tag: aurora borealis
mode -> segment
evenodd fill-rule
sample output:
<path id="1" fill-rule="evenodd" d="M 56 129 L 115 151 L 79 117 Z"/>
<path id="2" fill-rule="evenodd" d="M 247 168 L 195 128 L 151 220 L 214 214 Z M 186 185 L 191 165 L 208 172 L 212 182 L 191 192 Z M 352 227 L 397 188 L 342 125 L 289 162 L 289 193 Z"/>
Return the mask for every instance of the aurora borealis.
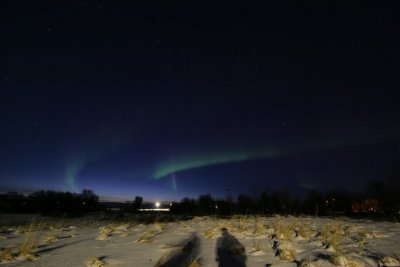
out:
<path id="1" fill-rule="evenodd" d="M 185 3 L 141 4 L 106 3 L 81 1 L 76 3 L 40 3 L 21 5 L 9 2 L 2 7 L 0 85 L 0 191 L 30 191 L 42 189 L 78 191 L 88 187 L 104 198 L 131 199 L 138 194 L 146 200 L 178 200 L 183 197 L 207 193 L 222 197 L 228 189 L 234 194 L 286 188 L 301 193 L 312 188 L 327 190 L 338 187 L 360 188 L 371 179 L 385 180 L 400 161 L 400 97 L 396 65 L 399 60 L 398 25 L 393 7 L 376 5 L 360 7 L 350 4 L 335 7 L 287 1 L 267 4 L 256 3 L 237 6 L 223 2 L 208 4 Z"/>

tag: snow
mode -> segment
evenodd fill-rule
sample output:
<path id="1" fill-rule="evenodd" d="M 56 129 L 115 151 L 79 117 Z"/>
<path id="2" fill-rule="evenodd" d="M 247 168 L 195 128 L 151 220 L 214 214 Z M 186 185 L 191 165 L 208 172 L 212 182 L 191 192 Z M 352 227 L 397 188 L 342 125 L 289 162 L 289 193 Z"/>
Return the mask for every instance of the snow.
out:
<path id="1" fill-rule="evenodd" d="M 213 217 L 196 217 L 191 220 L 165 223 L 157 222 L 149 224 L 140 224 L 133 220 L 119 221 L 90 221 L 79 219 L 58 220 L 36 219 L 30 223 L 30 227 L 20 227 L 4 224 L 0 229 L 0 241 L 1 253 L 0 260 L 4 266 L 193 266 L 218 266 L 217 257 L 221 266 L 295 266 L 299 263 L 304 266 L 400 266 L 400 223 L 363 221 L 346 218 L 331 219 L 314 217 L 272 217 L 239 216 L 229 219 L 217 219 Z M 24 246 L 29 248 L 21 252 Z"/>

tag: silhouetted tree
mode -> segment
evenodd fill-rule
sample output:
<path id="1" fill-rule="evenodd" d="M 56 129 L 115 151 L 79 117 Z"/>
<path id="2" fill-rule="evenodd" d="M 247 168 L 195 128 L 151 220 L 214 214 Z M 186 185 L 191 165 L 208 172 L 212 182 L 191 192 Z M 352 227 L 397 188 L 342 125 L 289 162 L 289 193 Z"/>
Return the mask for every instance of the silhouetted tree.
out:
<path id="1" fill-rule="evenodd" d="M 30 207 L 33 212 L 39 212 L 43 214 L 50 215 L 57 215 L 68 214 L 72 215 L 86 212 L 99 210 L 100 206 L 98 202 L 98 196 L 91 190 L 83 190 L 81 194 L 79 194 L 68 192 L 52 191 L 50 190 L 46 191 L 42 190 L 32 193 L 30 196 Z"/>
<path id="2" fill-rule="evenodd" d="M 214 213 L 215 207 L 215 201 L 211 195 L 210 194 L 206 194 L 204 195 L 200 195 L 197 201 L 197 214 L 200 215 L 209 215 Z"/>
<path id="3" fill-rule="evenodd" d="M 143 201 L 143 197 L 139 196 L 136 196 L 132 204 L 134 212 L 137 212 L 138 210 L 141 206 Z"/>
<path id="4" fill-rule="evenodd" d="M 251 197 L 247 195 L 243 194 L 239 194 L 237 198 L 238 210 L 239 213 L 244 214 L 255 213 L 256 211 L 256 204 L 255 200 Z"/>
<path id="5" fill-rule="evenodd" d="M 314 215 L 318 215 L 322 214 L 325 210 L 325 206 L 324 199 L 323 195 L 316 189 L 311 189 L 308 193 L 304 201 L 303 206 L 303 212 L 307 214 Z"/>
<path id="6" fill-rule="evenodd" d="M 327 209 L 331 214 L 338 213 L 347 213 L 351 211 L 351 206 L 352 202 L 349 196 L 348 192 L 343 189 L 336 189 L 327 193 L 325 199 L 325 205 Z"/>
<path id="7" fill-rule="evenodd" d="M 83 189 L 79 197 L 80 197 L 81 202 L 79 203 L 81 206 L 81 210 L 86 212 L 89 211 L 94 211 L 99 209 L 99 198 L 94 192 L 94 191 L 87 189 Z"/>
<path id="8" fill-rule="evenodd" d="M 183 198 L 179 203 L 176 202 L 172 203 L 171 207 L 170 208 L 170 212 L 173 214 L 180 214 L 191 215 L 195 215 L 196 209 L 196 204 L 194 199 L 187 198 Z"/>
<path id="9" fill-rule="evenodd" d="M 264 214 L 269 213 L 269 203 L 271 200 L 270 196 L 265 192 L 262 192 L 259 198 L 258 205 L 258 209 L 261 214 Z"/>
<path id="10" fill-rule="evenodd" d="M 394 214 L 399 211 L 400 198 L 399 194 L 396 190 L 389 187 L 382 182 L 377 181 L 373 181 L 368 184 L 367 189 L 367 196 L 375 199 L 378 200 L 380 206 L 381 206 L 383 211 L 388 214 Z"/>

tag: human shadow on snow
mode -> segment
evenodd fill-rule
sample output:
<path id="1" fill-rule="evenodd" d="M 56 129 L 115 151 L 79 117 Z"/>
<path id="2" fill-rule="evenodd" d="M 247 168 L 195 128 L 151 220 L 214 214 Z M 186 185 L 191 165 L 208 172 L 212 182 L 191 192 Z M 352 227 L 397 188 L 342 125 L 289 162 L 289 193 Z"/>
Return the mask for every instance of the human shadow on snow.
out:
<path id="1" fill-rule="evenodd" d="M 182 249 L 174 253 L 169 255 L 168 258 L 164 259 L 159 263 L 154 266 L 156 267 L 186 267 L 190 265 L 194 260 L 198 260 L 199 259 L 198 255 L 199 255 L 200 240 L 198 236 L 194 233 L 189 239 L 185 240 L 181 243 Z"/>
<path id="2" fill-rule="evenodd" d="M 246 267 L 246 261 L 245 248 L 234 236 L 230 234 L 226 228 L 221 228 L 221 237 L 218 238 L 216 246 L 216 261 L 218 261 L 218 267 Z"/>

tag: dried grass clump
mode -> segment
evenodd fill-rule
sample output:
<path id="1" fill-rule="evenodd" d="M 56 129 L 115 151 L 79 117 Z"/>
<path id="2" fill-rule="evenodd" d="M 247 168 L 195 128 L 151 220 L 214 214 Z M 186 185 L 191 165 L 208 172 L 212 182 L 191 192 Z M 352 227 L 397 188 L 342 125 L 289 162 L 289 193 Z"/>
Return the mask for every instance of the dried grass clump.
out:
<path id="1" fill-rule="evenodd" d="M 106 267 L 107 265 L 103 260 L 102 258 L 96 257 L 92 257 L 88 259 L 85 262 L 86 267 Z"/>
<path id="2" fill-rule="evenodd" d="M 320 235 L 323 243 L 324 242 L 328 242 L 330 238 L 331 234 L 331 232 L 333 229 L 331 225 L 326 225 L 324 229 L 321 230 Z"/>
<path id="3" fill-rule="evenodd" d="M 293 262 L 296 260 L 296 253 L 294 249 L 284 248 L 278 250 L 279 258 L 284 261 Z"/>
<path id="4" fill-rule="evenodd" d="M 294 233 L 293 227 L 287 223 L 281 222 L 283 223 L 278 224 L 276 230 L 276 238 L 280 240 L 287 240 L 291 241 L 293 237 Z"/>
<path id="5" fill-rule="evenodd" d="M 105 240 L 110 236 L 112 235 L 113 231 L 113 227 L 109 225 L 110 226 L 103 226 L 99 228 L 99 235 L 94 239 L 97 240 Z"/>
<path id="6" fill-rule="evenodd" d="M 198 259 L 193 260 L 191 263 L 190 263 L 188 267 L 201 267 L 201 266 Z"/>
<path id="7" fill-rule="evenodd" d="M 36 222 L 34 218 L 28 227 L 25 228 L 24 236 L 23 240 L 21 244 L 18 248 L 19 251 L 17 256 L 16 259 L 21 260 L 26 260 L 33 261 L 37 259 L 38 257 L 34 252 L 36 251 L 38 243 L 37 236 L 38 231 L 41 230 L 41 229 L 43 225 L 43 221 Z"/>
<path id="8" fill-rule="evenodd" d="M 350 235 L 352 230 L 353 230 L 354 226 L 355 225 L 347 225 L 343 227 L 344 234 L 342 235 L 346 236 Z"/>
<path id="9" fill-rule="evenodd" d="M 210 239 L 212 239 L 215 234 L 213 230 L 209 229 L 210 230 L 206 230 L 204 233 L 205 238 Z"/>
<path id="10" fill-rule="evenodd" d="M 47 234 L 47 235 L 43 237 L 40 243 L 42 245 L 46 245 L 56 241 L 60 239 L 60 231 L 56 229 L 55 229 L 51 231 Z"/>
<path id="11" fill-rule="evenodd" d="M 15 260 L 15 256 L 13 252 L 13 248 L 9 247 L 10 248 L 6 248 L 0 251 L 0 263 L 9 263 Z"/>
<path id="12" fill-rule="evenodd" d="M 334 255 L 330 257 L 329 261 L 336 266 L 349 266 L 349 265 L 348 261 L 346 257 L 342 255 Z"/>
<path id="13" fill-rule="evenodd" d="M 0 253 L 0 263 L 9 263 L 14 261 L 17 260 L 24 261 L 22 260 L 34 261 L 39 258 L 38 256 L 33 253 L 33 251 L 34 250 L 22 248 L 24 249 L 22 251 L 21 248 L 15 247 L 4 248 Z"/>
<path id="14" fill-rule="evenodd" d="M 298 264 L 297 262 L 297 266 L 300 267 L 315 267 L 320 266 L 316 264 L 315 259 L 313 259 L 309 257 L 306 258 L 302 259 Z"/>
<path id="15" fill-rule="evenodd" d="M 261 251 L 262 249 L 261 244 L 261 240 L 253 240 L 253 252 L 257 251 Z"/>
<path id="16" fill-rule="evenodd" d="M 159 224 L 157 223 L 155 223 L 152 227 L 143 233 L 136 241 L 138 243 L 151 243 L 153 238 L 158 235 L 162 233 L 163 233 L 164 228 Z"/>
<path id="17" fill-rule="evenodd" d="M 275 241 L 274 244 L 273 248 L 277 249 L 276 250 L 276 256 L 279 256 L 280 259 L 284 261 L 292 262 L 296 261 L 296 252 L 291 241 L 285 240 L 281 240 L 283 241 Z"/>
<path id="18" fill-rule="evenodd" d="M 245 231 L 247 227 L 248 223 L 248 218 L 240 216 L 239 219 L 237 230 L 240 231 Z"/>
<path id="19" fill-rule="evenodd" d="M 378 263 L 378 266 L 383 266 L 387 267 L 392 266 L 400 266 L 400 262 L 399 259 L 395 259 L 394 257 L 386 256 L 385 256 L 381 258 Z"/>
<path id="20" fill-rule="evenodd" d="M 34 254 L 37 248 L 37 243 L 36 238 L 33 238 L 29 237 L 24 240 L 19 249 L 19 252 L 17 257 L 16 258 L 16 259 L 21 260 L 26 260 L 33 261 L 39 258 L 38 257 L 38 256 Z"/>
<path id="21" fill-rule="evenodd" d="M 320 238 L 321 236 L 321 241 L 324 247 L 330 251 L 342 253 L 342 252 L 339 247 L 340 237 L 345 234 L 345 233 L 340 224 L 336 224 L 338 225 L 326 225 L 324 229 L 319 233 Z"/>
<path id="22" fill-rule="evenodd" d="M 330 257 L 329 261 L 336 266 L 355 267 L 363 267 L 364 265 L 364 264 L 348 257 L 342 254 L 337 254 Z"/>
<path id="23" fill-rule="evenodd" d="M 342 226 L 342 225 L 338 223 L 335 227 L 334 232 L 335 235 L 339 235 L 342 236 L 346 235 L 345 231 Z"/>
<path id="24" fill-rule="evenodd" d="M 17 260 L 26 260 L 33 261 L 39 258 L 35 253 L 37 249 L 38 240 L 37 236 L 38 232 L 43 226 L 43 221 L 38 222 L 34 219 L 32 219 L 31 223 L 27 226 L 22 227 L 18 227 L 16 233 L 23 233 L 24 235 L 22 242 L 19 246 L 10 247 L 3 249 L 0 253 L 0 262 L 3 263 L 11 262 Z"/>
<path id="25" fill-rule="evenodd" d="M 357 248 L 359 252 L 361 251 L 364 246 L 367 242 L 367 238 L 365 234 L 361 233 L 359 233 L 359 238 L 357 242 Z"/>
<path id="26" fill-rule="evenodd" d="M 253 233 L 258 235 L 265 234 L 267 233 L 267 229 L 264 224 L 260 223 L 258 223 L 256 227 L 256 228 Z"/>
<path id="27" fill-rule="evenodd" d="M 127 224 L 122 224 L 115 227 L 114 226 L 113 233 L 114 234 L 119 234 L 121 236 L 126 236 L 128 235 L 128 231 L 131 226 L 129 223 L 125 223 Z"/>
<path id="28" fill-rule="evenodd" d="M 339 245 L 339 236 L 334 233 L 331 237 L 329 241 L 326 242 L 326 248 L 332 251 L 333 249 L 333 251 L 342 253 L 342 252 L 338 245 Z"/>
<path id="29" fill-rule="evenodd" d="M 221 227 L 214 227 L 216 228 L 206 230 L 205 232 L 204 230 L 204 237 L 208 239 L 213 239 L 217 234 L 221 232 L 221 230 L 225 228 L 226 227 L 219 228 Z"/>

